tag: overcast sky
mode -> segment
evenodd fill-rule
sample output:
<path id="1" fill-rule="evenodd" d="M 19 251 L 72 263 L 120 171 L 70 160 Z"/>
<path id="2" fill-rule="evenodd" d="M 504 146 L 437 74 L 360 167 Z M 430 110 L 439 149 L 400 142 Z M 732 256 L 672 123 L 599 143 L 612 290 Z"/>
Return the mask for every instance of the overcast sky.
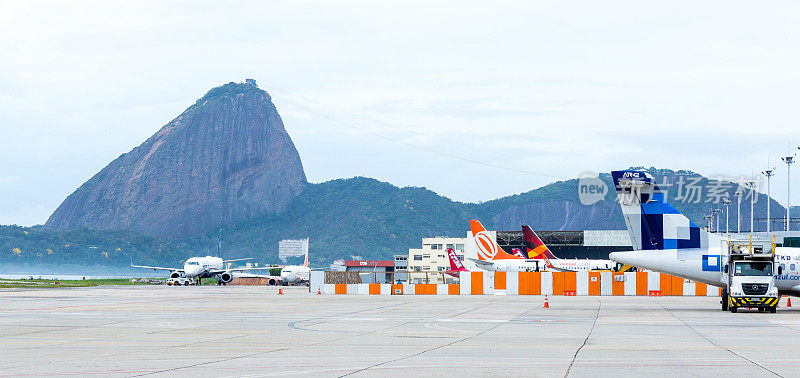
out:
<path id="1" fill-rule="evenodd" d="M 483 201 L 530 190 L 553 181 L 577 177 L 584 170 L 605 171 L 636 165 L 692 170 L 708 175 L 739 175 L 762 171 L 770 158 L 778 167 L 772 192 L 782 204 L 786 201 L 786 166 L 777 160 L 800 144 L 798 92 L 800 87 L 800 3 L 793 1 L 649 1 L 411 2 L 290 2 L 108 2 L 0 2 L 0 224 L 41 225 L 64 198 L 116 157 L 138 145 L 214 86 L 253 77 L 271 95 L 302 158 L 309 182 L 368 175 L 401 186 L 423 186 L 459 201 Z M 800 201 L 800 166 L 795 166 L 793 197 Z"/>

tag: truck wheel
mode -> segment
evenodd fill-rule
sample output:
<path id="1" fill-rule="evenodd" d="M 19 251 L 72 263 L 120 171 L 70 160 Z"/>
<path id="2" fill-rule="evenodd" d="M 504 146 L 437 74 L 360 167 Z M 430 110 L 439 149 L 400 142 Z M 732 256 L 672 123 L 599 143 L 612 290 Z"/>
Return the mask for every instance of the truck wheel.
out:
<path id="1" fill-rule="evenodd" d="M 184 284 L 184 286 L 189 286 L 190 284 L 190 282 L 189 281 L 185 281 Z"/>
<path id="2" fill-rule="evenodd" d="M 777 307 L 770 307 L 769 309 L 769 313 L 776 313 Z"/>
<path id="3" fill-rule="evenodd" d="M 723 295 L 721 301 L 722 307 L 722 311 L 728 311 L 728 297 L 727 295 Z"/>
<path id="4" fill-rule="evenodd" d="M 733 313 L 737 313 L 738 309 L 738 308 L 734 306 L 730 306 L 730 312 Z"/>

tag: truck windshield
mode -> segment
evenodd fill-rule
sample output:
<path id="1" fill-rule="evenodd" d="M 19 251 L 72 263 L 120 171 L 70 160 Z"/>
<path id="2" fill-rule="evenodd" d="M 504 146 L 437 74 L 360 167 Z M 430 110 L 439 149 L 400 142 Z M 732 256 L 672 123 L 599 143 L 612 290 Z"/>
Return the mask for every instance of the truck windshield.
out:
<path id="1" fill-rule="evenodd" d="M 769 262 L 735 262 L 734 275 L 737 276 L 772 276 L 772 264 Z"/>

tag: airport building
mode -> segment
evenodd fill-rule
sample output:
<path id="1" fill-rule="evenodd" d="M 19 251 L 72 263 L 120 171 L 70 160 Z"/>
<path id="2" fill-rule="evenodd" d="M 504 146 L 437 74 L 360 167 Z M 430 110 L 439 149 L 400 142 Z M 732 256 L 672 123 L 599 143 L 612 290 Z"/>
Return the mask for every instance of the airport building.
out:
<path id="1" fill-rule="evenodd" d="M 394 271 L 394 261 L 372 260 L 344 260 L 345 272 L 358 272 L 362 283 L 392 283 L 392 279 Z"/>
<path id="2" fill-rule="evenodd" d="M 278 256 L 281 260 L 285 263 L 288 257 L 294 257 L 305 256 L 308 250 L 309 244 L 309 237 L 304 239 L 300 239 L 294 240 L 288 239 L 279 241 Z"/>
<path id="3" fill-rule="evenodd" d="M 422 248 L 414 249 L 409 249 L 407 260 L 409 283 L 422 283 L 441 284 L 448 283 L 454 279 L 442 273 L 450 268 L 449 258 L 447 256 L 447 249 L 452 248 L 462 261 L 463 260 L 465 250 L 466 238 L 440 237 L 422 238 Z"/>
<path id="4" fill-rule="evenodd" d="M 406 272 L 408 269 L 408 254 L 402 254 L 400 255 L 394 255 L 394 268 L 395 274 L 394 281 L 407 282 L 408 278 L 408 274 Z"/>

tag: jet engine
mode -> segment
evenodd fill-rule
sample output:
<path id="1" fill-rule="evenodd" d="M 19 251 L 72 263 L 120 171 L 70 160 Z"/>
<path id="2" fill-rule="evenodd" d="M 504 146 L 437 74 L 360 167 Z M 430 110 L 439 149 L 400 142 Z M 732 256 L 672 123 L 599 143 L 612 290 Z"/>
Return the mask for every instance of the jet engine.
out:
<path id="1" fill-rule="evenodd" d="M 183 273 L 177 271 L 173 271 L 170 275 L 170 278 L 174 279 L 177 278 L 183 277 Z"/>
<path id="2" fill-rule="evenodd" d="M 229 272 L 225 272 L 219 275 L 219 277 L 221 282 L 224 283 L 228 283 L 232 281 L 233 277 L 233 275 Z"/>
<path id="3" fill-rule="evenodd" d="M 270 286 L 274 286 L 278 285 L 279 281 L 273 278 L 270 278 L 268 281 L 268 285 Z"/>

